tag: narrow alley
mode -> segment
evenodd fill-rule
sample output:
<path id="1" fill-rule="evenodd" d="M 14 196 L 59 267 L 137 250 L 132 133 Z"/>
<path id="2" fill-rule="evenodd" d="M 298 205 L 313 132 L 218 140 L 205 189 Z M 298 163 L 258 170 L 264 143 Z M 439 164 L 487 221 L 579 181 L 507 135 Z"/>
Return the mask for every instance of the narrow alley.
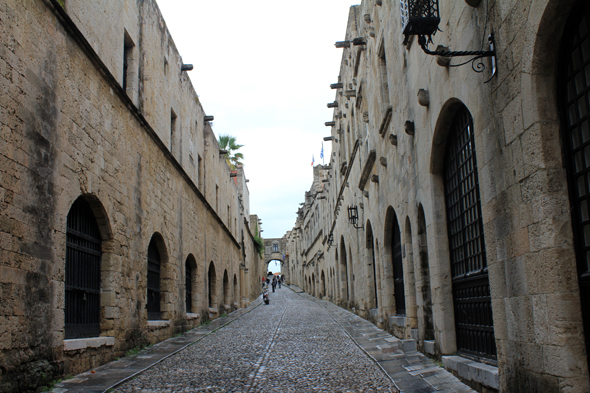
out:
<path id="1" fill-rule="evenodd" d="M 263 305 L 259 298 L 252 305 L 188 332 L 183 336 L 169 339 L 143 351 L 82 374 L 58 384 L 52 392 L 59 393 L 114 391 L 119 392 L 338 392 L 471 392 L 472 390 L 442 368 L 437 366 L 408 343 L 392 336 L 365 320 L 341 308 L 303 293 L 299 288 L 285 286 L 270 295 L 270 305 Z"/>

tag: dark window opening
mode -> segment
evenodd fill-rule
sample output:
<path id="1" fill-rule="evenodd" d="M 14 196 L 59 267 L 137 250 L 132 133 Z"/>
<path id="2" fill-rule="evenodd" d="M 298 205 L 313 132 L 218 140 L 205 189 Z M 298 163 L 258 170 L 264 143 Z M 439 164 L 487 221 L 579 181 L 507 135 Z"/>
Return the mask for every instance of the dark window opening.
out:
<path id="1" fill-rule="evenodd" d="M 562 40 L 561 64 L 559 70 L 559 99 L 562 127 L 561 135 L 567 172 L 572 225 L 580 291 L 585 340 L 588 362 L 590 366 L 590 4 L 586 1 L 579 1 L 566 24 L 567 27 Z"/>
<path id="2" fill-rule="evenodd" d="M 90 207 L 84 199 L 78 198 L 71 207 L 67 217 L 66 244 L 65 273 L 65 338 L 68 339 L 100 336 L 100 285 L 101 263 L 101 239 L 98 225 Z"/>
<path id="3" fill-rule="evenodd" d="M 192 273 L 193 269 L 192 268 L 189 260 L 187 259 L 185 269 L 185 295 L 186 303 L 185 301 L 186 309 L 187 314 L 192 312 Z"/>
<path id="4" fill-rule="evenodd" d="M 457 346 L 460 353 L 474 358 L 497 359 L 496 350 L 485 248 L 478 178 L 472 117 L 465 106 L 459 109 L 452 122 L 445 153 L 444 174 L 447 225 L 452 278 Z"/>
<path id="5" fill-rule="evenodd" d="M 160 283 L 161 261 L 160 254 L 155 240 L 153 237 L 148 248 L 148 263 L 147 282 L 147 302 L 148 320 L 161 320 L 161 315 L 160 307 L 161 291 Z"/>

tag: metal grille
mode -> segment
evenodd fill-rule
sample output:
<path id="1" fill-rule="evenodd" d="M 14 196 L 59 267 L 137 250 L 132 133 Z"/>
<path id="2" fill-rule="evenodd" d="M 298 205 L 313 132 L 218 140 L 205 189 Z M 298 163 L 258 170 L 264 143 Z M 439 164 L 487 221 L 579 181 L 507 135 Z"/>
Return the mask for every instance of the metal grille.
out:
<path id="1" fill-rule="evenodd" d="M 590 4 L 582 0 L 572 13 L 572 17 L 568 23 L 569 29 L 564 36 L 563 62 L 561 65 L 560 100 L 563 128 L 562 136 L 564 141 L 563 145 L 566 150 L 567 169 L 575 247 L 578 268 L 587 352 L 590 360 L 590 208 L 590 73 Z"/>
<path id="2" fill-rule="evenodd" d="M 190 265 L 189 261 L 186 262 L 185 273 L 185 278 L 186 306 L 186 312 L 191 314 L 192 310 L 192 269 Z"/>
<path id="3" fill-rule="evenodd" d="M 432 35 L 437 31 L 440 21 L 438 0 L 400 0 L 400 6 L 402 30 L 404 35 Z"/>
<path id="4" fill-rule="evenodd" d="M 161 320 L 160 303 L 160 267 L 161 263 L 159 250 L 153 237 L 148 248 L 148 274 L 147 303 L 148 320 Z"/>
<path id="5" fill-rule="evenodd" d="M 94 216 L 87 202 L 80 198 L 74 202 L 67 216 L 65 272 L 65 339 L 92 337 L 100 336 L 100 303 L 101 241 L 99 229 Z"/>
<path id="6" fill-rule="evenodd" d="M 396 310 L 396 314 L 400 315 L 405 314 L 406 309 L 405 300 L 403 266 L 400 231 L 397 218 L 394 214 L 393 221 L 392 248 L 392 258 L 394 281 L 394 289 Z"/>
<path id="7" fill-rule="evenodd" d="M 449 247 L 451 263 L 457 342 L 459 352 L 478 358 L 496 359 L 496 353 L 487 267 L 479 191 L 472 118 L 467 108 L 463 107 L 456 114 L 452 124 L 445 154 L 445 193 Z"/>

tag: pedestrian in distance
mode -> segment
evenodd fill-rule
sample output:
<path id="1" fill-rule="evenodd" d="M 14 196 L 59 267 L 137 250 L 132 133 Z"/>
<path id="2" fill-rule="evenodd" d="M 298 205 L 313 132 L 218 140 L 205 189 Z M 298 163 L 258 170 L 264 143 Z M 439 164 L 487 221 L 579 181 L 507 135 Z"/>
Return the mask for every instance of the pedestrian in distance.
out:
<path id="1" fill-rule="evenodd" d="M 275 289 L 277 285 L 277 280 L 275 276 L 272 281 L 272 292 L 275 292 Z"/>
<path id="2" fill-rule="evenodd" d="M 280 277 L 277 281 L 278 285 L 278 288 L 281 288 L 281 281 Z"/>

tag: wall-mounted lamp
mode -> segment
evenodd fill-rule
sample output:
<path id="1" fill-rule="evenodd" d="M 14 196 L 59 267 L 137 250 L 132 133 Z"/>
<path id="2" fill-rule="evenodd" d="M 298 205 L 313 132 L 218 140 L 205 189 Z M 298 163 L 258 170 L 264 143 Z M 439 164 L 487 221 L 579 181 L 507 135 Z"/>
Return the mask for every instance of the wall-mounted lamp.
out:
<path id="1" fill-rule="evenodd" d="M 189 71 L 193 70 L 193 65 L 191 64 L 182 64 L 181 67 L 181 72 L 185 71 Z"/>
<path id="2" fill-rule="evenodd" d="M 441 50 L 429 51 L 428 44 L 432 42 L 432 36 L 437 32 L 440 21 L 438 0 L 419 1 L 413 0 L 400 0 L 400 4 L 402 27 L 404 38 L 403 45 L 407 44 L 411 35 L 418 35 L 418 43 L 426 54 L 431 55 L 445 57 L 454 57 L 471 56 L 471 59 L 459 64 L 453 65 L 448 65 L 454 67 L 464 65 L 471 62 L 473 71 L 480 73 L 485 70 L 485 65 L 480 61 L 476 61 L 486 57 L 491 57 L 492 61 L 492 74 L 490 78 L 486 83 L 496 74 L 496 56 L 495 45 L 493 34 L 488 36 L 488 40 L 489 50 L 471 51 L 451 51 Z"/>
<path id="3" fill-rule="evenodd" d="M 329 246 L 333 246 L 335 245 L 334 242 L 334 237 L 332 233 L 330 233 L 328 237 L 328 244 Z"/>
<path id="4" fill-rule="evenodd" d="M 362 229 L 363 228 L 362 224 L 361 226 L 357 226 L 358 218 L 358 210 L 356 205 L 354 206 L 349 206 L 348 209 L 348 219 L 351 224 L 352 224 L 354 228 L 358 229 Z"/>

